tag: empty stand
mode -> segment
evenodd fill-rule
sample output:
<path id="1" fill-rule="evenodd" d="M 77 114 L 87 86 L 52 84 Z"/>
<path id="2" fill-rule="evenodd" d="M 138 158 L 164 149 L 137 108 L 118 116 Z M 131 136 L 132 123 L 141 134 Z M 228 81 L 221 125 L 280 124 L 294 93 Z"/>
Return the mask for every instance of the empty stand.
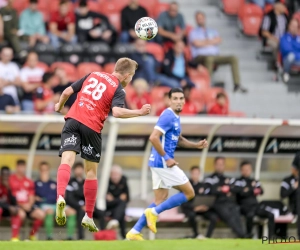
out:
<path id="1" fill-rule="evenodd" d="M 80 63 L 77 67 L 77 71 L 78 77 L 82 78 L 83 77 L 88 74 L 92 72 L 100 72 L 102 71 L 102 67 L 99 65 L 95 63 L 85 62 L 84 63 Z"/>

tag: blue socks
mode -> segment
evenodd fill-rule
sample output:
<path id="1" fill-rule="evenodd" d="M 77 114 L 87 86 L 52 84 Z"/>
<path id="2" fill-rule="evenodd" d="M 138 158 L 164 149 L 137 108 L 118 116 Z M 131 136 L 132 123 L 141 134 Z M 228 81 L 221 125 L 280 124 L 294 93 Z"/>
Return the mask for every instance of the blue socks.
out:
<path id="1" fill-rule="evenodd" d="M 141 232 L 143 228 L 144 227 L 145 227 L 147 223 L 145 215 L 143 214 L 136 223 L 133 228 L 135 230 L 138 232 Z M 153 203 L 147 208 L 152 208 L 156 206 L 155 203 Z"/>
<path id="2" fill-rule="evenodd" d="M 181 192 L 172 196 L 168 199 L 154 208 L 154 209 L 158 215 L 159 214 L 164 211 L 179 206 L 184 203 L 188 201 L 185 195 Z"/>
<path id="3" fill-rule="evenodd" d="M 168 199 L 159 205 L 157 207 L 154 202 L 147 208 L 154 208 L 155 212 L 158 214 L 159 214 L 164 211 L 179 206 L 184 203 L 188 201 L 186 197 L 183 193 L 179 193 L 172 196 Z M 136 223 L 132 229 L 134 233 L 137 233 L 142 231 L 143 227 L 145 227 L 147 223 L 144 213 Z"/>

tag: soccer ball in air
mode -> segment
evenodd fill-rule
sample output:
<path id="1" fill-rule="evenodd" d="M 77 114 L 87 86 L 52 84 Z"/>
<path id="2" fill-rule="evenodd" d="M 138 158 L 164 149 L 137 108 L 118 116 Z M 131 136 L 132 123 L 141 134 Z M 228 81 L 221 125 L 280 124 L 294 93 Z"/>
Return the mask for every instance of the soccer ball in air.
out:
<path id="1" fill-rule="evenodd" d="M 150 40 L 154 38 L 157 35 L 158 31 L 157 23 L 152 18 L 148 17 L 143 17 L 138 20 L 135 25 L 135 32 L 138 37 L 143 40 Z"/>

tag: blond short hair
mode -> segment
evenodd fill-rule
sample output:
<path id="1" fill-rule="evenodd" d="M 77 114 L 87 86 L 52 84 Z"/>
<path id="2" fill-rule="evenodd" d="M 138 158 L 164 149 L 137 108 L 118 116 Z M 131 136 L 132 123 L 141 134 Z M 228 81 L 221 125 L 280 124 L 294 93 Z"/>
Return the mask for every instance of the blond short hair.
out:
<path id="1" fill-rule="evenodd" d="M 123 58 L 120 58 L 116 63 L 114 71 L 122 75 L 129 73 L 133 74 L 137 68 L 138 67 L 138 63 L 135 61 L 129 58 L 125 58 L 127 57 Z"/>
<path id="2" fill-rule="evenodd" d="M 133 83 L 133 87 L 136 88 L 142 88 L 146 91 L 148 91 L 149 86 L 146 80 L 142 78 L 138 78 L 134 80 Z"/>

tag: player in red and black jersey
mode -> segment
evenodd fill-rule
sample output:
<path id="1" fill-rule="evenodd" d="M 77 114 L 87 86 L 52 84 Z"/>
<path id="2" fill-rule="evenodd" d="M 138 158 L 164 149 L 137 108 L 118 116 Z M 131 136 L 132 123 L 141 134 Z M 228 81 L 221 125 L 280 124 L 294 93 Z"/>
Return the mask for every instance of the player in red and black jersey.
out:
<path id="1" fill-rule="evenodd" d="M 97 169 L 101 154 L 101 131 L 110 111 L 112 111 L 113 116 L 119 118 L 128 118 L 147 115 L 151 112 L 151 107 L 148 103 L 138 110 L 130 110 L 124 108 L 125 94 L 124 88 L 129 84 L 138 66 L 136 62 L 128 58 L 120 58 L 115 65 L 114 73 L 110 74 L 102 72 L 93 72 L 66 88 L 62 94 L 59 101 L 55 106 L 55 111 L 60 112 L 68 99 L 73 93 L 77 93 L 77 99 L 65 117 L 66 122 L 62 132 L 61 141 L 61 147 L 59 153 L 62 159 L 57 174 L 57 195 L 56 220 L 59 225 L 64 225 L 66 221 L 65 209 L 66 203 L 64 199 L 65 191 L 70 178 L 71 167 L 74 163 L 76 154 L 81 153 L 81 157 L 85 160 L 85 166 L 86 178 L 84 186 L 84 190 L 86 213 L 82 221 L 82 226 L 87 228 L 92 232 L 97 232 L 98 229 L 94 223 L 92 217 L 95 205 L 97 193 Z"/>

